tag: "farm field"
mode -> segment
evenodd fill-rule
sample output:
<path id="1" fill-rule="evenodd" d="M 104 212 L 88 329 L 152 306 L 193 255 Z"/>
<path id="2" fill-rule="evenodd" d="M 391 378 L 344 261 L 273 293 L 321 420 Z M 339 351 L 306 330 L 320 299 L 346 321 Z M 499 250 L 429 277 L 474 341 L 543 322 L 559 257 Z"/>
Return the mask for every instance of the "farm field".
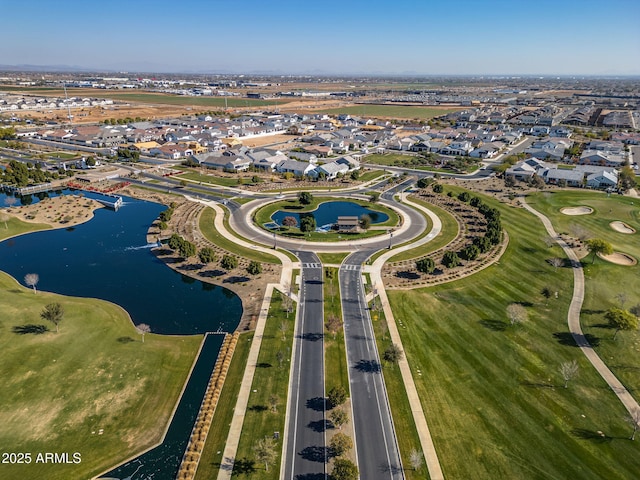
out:
<path id="1" fill-rule="evenodd" d="M 510 237 L 509 247 L 498 263 L 475 275 L 449 284 L 410 291 L 389 291 L 389 297 L 396 319 L 403 319 L 399 329 L 440 460 L 446 478 L 591 479 L 633 479 L 640 470 L 637 442 L 630 441 L 631 429 L 625 421 L 626 410 L 569 339 L 566 318 L 572 288 L 572 276 L 569 268 L 554 269 L 546 260 L 553 256 L 563 256 L 558 246 L 548 248 L 544 243 L 545 231 L 539 221 L 522 209 L 503 205 L 483 196 L 485 202 L 500 209 L 503 225 Z M 506 316 L 506 306 L 517 301 L 528 311 L 528 321 L 513 327 Z M 579 375 L 565 390 L 559 368 L 562 362 L 576 360 L 580 368 Z M 560 295 L 546 301 L 540 292 L 546 286 Z"/>

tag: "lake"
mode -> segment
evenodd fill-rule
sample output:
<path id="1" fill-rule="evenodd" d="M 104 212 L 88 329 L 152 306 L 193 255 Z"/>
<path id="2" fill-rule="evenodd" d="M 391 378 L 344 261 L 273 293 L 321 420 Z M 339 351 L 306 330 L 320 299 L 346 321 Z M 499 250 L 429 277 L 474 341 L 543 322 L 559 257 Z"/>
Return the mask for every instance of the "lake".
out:
<path id="1" fill-rule="evenodd" d="M 36 232 L 0 242 L 0 269 L 10 274 L 22 284 L 26 273 L 37 273 L 40 277 L 38 289 L 67 295 L 98 298 L 117 303 L 128 311 L 135 324 L 145 323 L 151 326 L 152 332 L 164 334 L 199 334 L 219 330 L 233 332 L 237 326 L 242 313 L 242 306 L 239 297 L 227 289 L 198 281 L 174 271 L 155 257 L 146 241 L 147 228 L 165 207 L 159 204 L 123 197 L 124 205 L 117 212 L 104 208 L 96 210 L 94 218 L 89 222 L 65 229 Z M 145 479 L 152 478 L 156 480 L 174 479 L 222 341 L 222 335 L 209 335 L 172 422 L 164 444 L 112 473 L 115 478 Z"/>

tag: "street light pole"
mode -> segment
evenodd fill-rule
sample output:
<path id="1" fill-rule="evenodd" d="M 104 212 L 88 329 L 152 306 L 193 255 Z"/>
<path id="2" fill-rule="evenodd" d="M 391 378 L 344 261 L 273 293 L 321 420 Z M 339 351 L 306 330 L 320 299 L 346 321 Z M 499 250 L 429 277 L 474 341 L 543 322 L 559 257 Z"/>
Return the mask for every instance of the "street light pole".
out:
<path id="1" fill-rule="evenodd" d="M 274 243 L 273 250 L 277 249 L 277 238 L 275 230 L 273 233 Z"/>
<path id="2" fill-rule="evenodd" d="M 389 230 L 389 244 L 388 249 L 391 249 L 392 243 L 393 231 Z"/>

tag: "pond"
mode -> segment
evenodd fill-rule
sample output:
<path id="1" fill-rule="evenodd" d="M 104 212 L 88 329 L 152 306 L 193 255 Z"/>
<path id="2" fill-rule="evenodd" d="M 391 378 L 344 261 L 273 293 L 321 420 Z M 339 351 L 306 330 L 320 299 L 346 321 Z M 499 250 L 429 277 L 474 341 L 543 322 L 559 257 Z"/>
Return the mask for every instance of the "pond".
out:
<path id="1" fill-rule="evenodd" d="M 295 218 L 300 225 L 301 215 L 307 215 L 311 214 L 315 217 L 316 225 L 325 227 L 337 223 L 338 216 L 356 216 L 360 218 L 363 215 L 369 215 L 372 225 L 386 222 L 389 218 L 387 214 L 364 207 L 354 202 L 344 201 L 331 201 L 320 204 L 317 209 L 311 212 L 298 213 L 294 210 L 279 210 L 272 215 L 271 220 L 281 226 L 284 218 L 290 216 Z"/>
<path id="2" fill-rule="evenodd" d="M 198 281 L 174 271 L 155 257 L 146 241 L 146 229 L 166 206 L 124 197 L 124 203 L 118 212 L 104 208 L 96 210 L 94 218 L 87 223 L 65 229 L 36 232 L 0 242 L 0 269 L 8 273 L 21 283 L 26 273 L 37 273 L 40 279 L 38 285 L 39 289 L 67 295 L 101 298 L 118 304 L 127 310 L 135 324 L 145 323 L 151 326 L 152 332 L 164 334 L 197 334 L 208 332 L 235 330 L 242 314 L 241 300 L 230 290 Z M 113 478 L 152 479 L 174 479 L 185 448 L 222 341 L 222 335 L 209 335 L 177 410 L 164 443 L 159 447 L 112 473 Z"/>

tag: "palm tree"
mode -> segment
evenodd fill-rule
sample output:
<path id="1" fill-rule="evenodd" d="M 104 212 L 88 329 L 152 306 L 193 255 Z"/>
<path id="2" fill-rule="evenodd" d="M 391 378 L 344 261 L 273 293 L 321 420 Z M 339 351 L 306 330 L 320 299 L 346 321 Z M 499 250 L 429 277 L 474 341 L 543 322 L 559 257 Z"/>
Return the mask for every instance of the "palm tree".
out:
<path id="1" fill-rule="evenodd" d="M 141 334 L 142 339 L 142 343 L 144 343 L 144 335 L 151 332 L 151 328 L 148 324 L 142 323 L 137 325 L 136 324 L 136 329 L 139 334 Z"/>

